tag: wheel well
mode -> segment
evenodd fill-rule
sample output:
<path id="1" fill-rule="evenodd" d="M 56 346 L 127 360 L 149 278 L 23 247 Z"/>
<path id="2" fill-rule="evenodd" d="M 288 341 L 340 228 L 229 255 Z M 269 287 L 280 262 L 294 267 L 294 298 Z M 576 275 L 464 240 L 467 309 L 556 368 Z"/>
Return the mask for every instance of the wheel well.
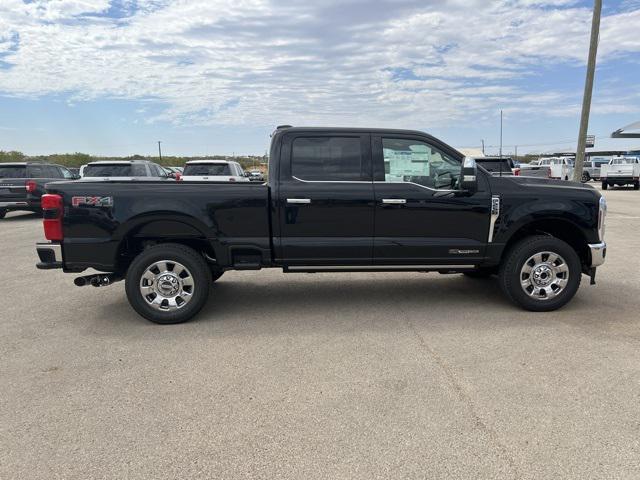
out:
<path id="1" fill-rule="evenodd" d="M 567 221 L 561 220 L 541 220 L 534 221 L 525 225 L 515 232 L 508 241 L 503 251 L 503 257 L 514 244 L 523 238 L 534 235 L 549 235 L 561 239 L 573 247 L 578 254 L 583 266 L 588 265 L 590 261 L 588 243 L 586 239 L 578 227 Z"/>
<path id="2" fill-rule="evenodd" d="M 117 271 L 125 272 L 135 257 L 148 247 L 164 243 L 175 243 L 187 246 L 202 254 L 211 263 L 215 263 L 216 255 L 210 241 L 206 239 L 205 235 L 195 228 L 182 222 L 168 221 L 153 221 L 136 227 L 125 235 L 119 244 L 117 256 Z M 167 232 L 172 232 L 172 235 L 167 235 Z"/>

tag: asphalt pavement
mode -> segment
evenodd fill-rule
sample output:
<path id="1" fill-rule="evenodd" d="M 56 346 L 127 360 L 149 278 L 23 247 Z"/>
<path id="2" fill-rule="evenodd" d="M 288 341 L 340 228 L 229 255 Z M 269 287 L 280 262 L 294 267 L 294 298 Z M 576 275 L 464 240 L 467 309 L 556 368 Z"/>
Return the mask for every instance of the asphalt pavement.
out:
<path id="1" fill-rule="evenodd" d="M 160 327 L 137 316 L 126 302 L 123 282 L 106 288 L 74 287 L 72 274 L 35 270 L 35 242 L 43 237 L 40 218 L 15 212 L 0 221 L 0 293 L 0 479 L 177 478 L 346 479 L 455 478 L 561 478 L 565 479 L 640 478 L 640 256 L 640 191 L 616 189 L 604 192 L 610 205 L 605 235 L 609 246 L 606 264 L 598 271 L 597 286 L 590 286 L 586 276 L 574 300 L 558 312 L 536 314 L 517 309 L 500 294 L 496 279 L 476 280 L 457 275 L 410 273 L 285 274 L 277 270 L 226 273 L 212 288 L 209 304 L 193 322 Z"/>

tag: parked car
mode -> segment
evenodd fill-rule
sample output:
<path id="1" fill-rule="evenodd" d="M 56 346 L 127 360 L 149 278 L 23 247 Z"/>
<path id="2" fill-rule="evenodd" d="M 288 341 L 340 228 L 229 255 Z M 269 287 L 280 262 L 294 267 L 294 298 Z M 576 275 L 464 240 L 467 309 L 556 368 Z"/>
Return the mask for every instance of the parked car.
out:
<path id="1" fill-rule="evenodd" d="M 575 159 L 570 157 L 550 157 L 548 158 L 542 158 L 527 164 L 522 164 L 520 167 L 520 175 L 523 176 L 564 180 L 568 180 L 572 178 L 575 163 Z"/>
<path id="2" fill-rule="evenodd" d="M 520 169 L 515 164 L 512 158 L 509 157 L 491 156 L 485 157 L 474 157 L 476 163 L 493 175 L 498 176 L 516 176 L 520 174 Z"/>
<path id="3" fill-rule="evenodd" d="M 623 186 L 631 183 L 636 191 L 640 189 L 640 159 L 637 157 L 614 157 L 605 165 L 601 166 L 601 173 L 602 189 L 606 190 L 610 186 Z"/>
<path id="4" fill-rule="evenodd" d="M 583 273 L 595 279 L 596 268 L 604 262 L 606 251 L 604 232 L 606 205 L 604 197 L 591 186 L 572 184 L 570 188 L 546 179 L 492 176 L 450 146 L 423 132 L 379 129 L 296 128 L 281 127 L 272 134 L 268 183 L 216 184 L 201 182 L 180 185 L 170 182 L 50 182 L 47 195 L 43 197 L 45 242 L 36 245 L 40 269 L 62 268 L 66 272 L 81 272 L 90 267 L 102 273 L 76 277 L 76 285 L 103 286 L 124 279 L 128 299 L 135 312 L 156 323 L 178 323 L 192 318 L 206 303 L 211 284 L 227 270 L 254 270 L 273 266 L 286 272 L 399 271 L 462 273 L 479 278 L 497 273 L 500 287 L 511 301 L 530 311 L 550 311 L 565 305 L 577 292 Z"/>
<path id="5" fill-rule="evenodd" d="M 260 182 L 264 182 L 264 177 L 263 173 L 259 170 L 252 170 L 248 172 L 248 177 L 250 181 Z"/>
<path id="6" fill-rule="evenodd" d="M 181 175 L 183 171 L 183 167 L 164 166 L 162 167 L 167 173 L 168 174 L 179 174 Z"/>
<path id="7" fill-rule="evenodd" d="M 40 199 L 45 190 L 45 185 L 48 181 L 65 179 L 70 180 L 78 178 L 65 167 L 56 164 L 20 162 L 18 163 L 0 163 L 0 219 L 5 217 L 8 211 L 25 211 L 40 212 Z"/>
<path id="8" fill-rule="evenodd" d="M 153 162 L 145 160 L 117 160 L 115 161 L 98 161 L 89 163 L 81 167 L 80 172 L 81 178 L 85 180 L 117 180 L 119 179 L 128 180 L 136 178 L 167 178 L 168 176 L 165 170 L 159 165 Z"/>
<path id="9" fill-rule="evenodd" d="M 239 163 L 234 161 L 218 160 L 195 160 L 186 162 L 181 181 L 199 181 L 222 182 L 248 182 L 249 180 L 245 175 L 243 170 Z"/>
<path id="10" fill-rule="evenodd" d="M 591 180 L 600 180 L 600 174 L 602 165 L 606 165 L 610 159 L 603 157 L 593 157 L 595 158 L 585 159 L 583 172 L 582 177 L 582 182 L 585 183 Z"/>

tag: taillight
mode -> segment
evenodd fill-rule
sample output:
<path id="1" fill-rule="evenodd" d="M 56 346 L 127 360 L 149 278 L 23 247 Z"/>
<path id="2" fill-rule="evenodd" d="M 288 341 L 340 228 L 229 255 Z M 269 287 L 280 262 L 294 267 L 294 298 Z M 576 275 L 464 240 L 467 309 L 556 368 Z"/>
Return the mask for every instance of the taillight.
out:
<path id="1" fill-rule="evenodd" d="M 46 194 L 41 197 L 41 207 L 43 211 L 43 222 L 45 238 L 52 241 L 61 241 L 63 238 L 62 224 L 63 210 L 63 201 L 61 195 L 51 194 Z"/>
<path id="2" fill-rule="evenodd" d="M 551 168 L 548 168 L 547 170 L 547 174 L 548 178 L 551 178 L 552 177 L 552 173 Z"/>
<path id="3" fill-rule="evenodd" d="M 519 168 L 515 168 L 513 172 L 514 176 L 520 176 L 521 169 Z"/>
<path id="4" fill-rule="evenodd" d="M 26 183 L 26 191 L 29 193 L 31 193 L 35 191 L 37 186 L 35 181 L 33 180 L 28 180 Z"/>
<path id="5" fill-rule="evenodd" d="M 178 172 L 176 172 L 175 175 L 175 180 L 177 181 L 181 181 L 182 179 L 182 174 Z"/>

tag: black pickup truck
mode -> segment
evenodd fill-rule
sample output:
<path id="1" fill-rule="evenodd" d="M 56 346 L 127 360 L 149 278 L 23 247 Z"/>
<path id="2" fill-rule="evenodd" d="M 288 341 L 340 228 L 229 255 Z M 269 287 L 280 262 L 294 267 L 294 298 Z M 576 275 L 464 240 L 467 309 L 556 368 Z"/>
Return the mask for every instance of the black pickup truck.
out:
<path id="1" fill-rule="evenodd" d="M 463 273 L 476 278 L 498 274 L 501 287 L 511 301 L 531 311 L 551 311 L 564 305 L 576 294 L 583 273 L 595 278 L 595 269 L 604 262 L 606 250 L 604 235 L 605 200 L 594 188 L 585 185 L 535 178 L 495 177 L 443 142 L 419 131 L 368 129 L 279 127 L 272 135 L 267 183 L 163 182 L 58 182 L 47 184 L 48 195 L 43 197 L 45 235 L 50 242 L 37 244 L 40 269 L 61 268 L 66 272 L 81 272 L 90 267 L 104 273 L 76 277 L 75 284 L 101 286 L 123 279 L 130 304 L 139 314 L 156 323 L 178 323 L 192 318 L 205 304 L 211 284 L 227 270 L 252 270 L 276 266 L 287 272 L 404 271 Z"/>

